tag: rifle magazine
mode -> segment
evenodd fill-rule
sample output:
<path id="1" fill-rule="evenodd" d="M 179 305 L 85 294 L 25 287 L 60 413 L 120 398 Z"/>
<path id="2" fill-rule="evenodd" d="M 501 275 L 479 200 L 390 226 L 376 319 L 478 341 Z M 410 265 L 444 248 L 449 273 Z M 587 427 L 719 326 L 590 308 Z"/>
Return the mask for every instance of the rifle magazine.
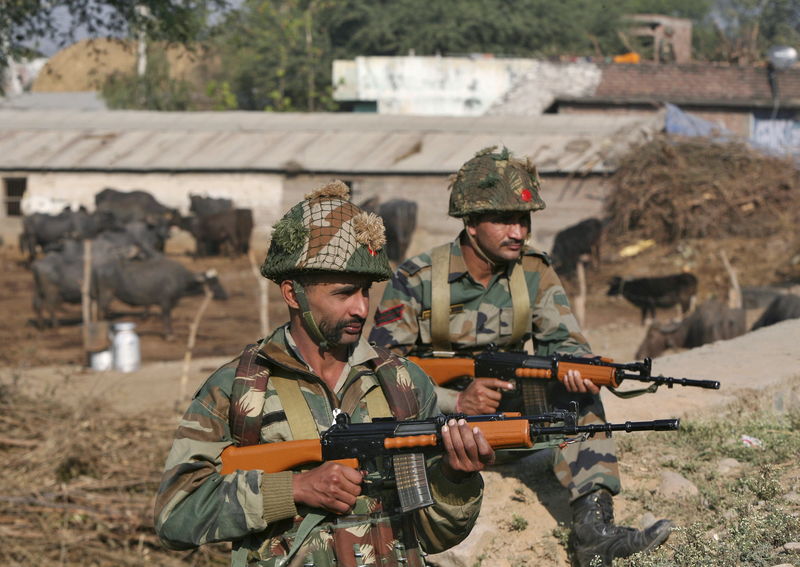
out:
<path id="1" fill-rule="evenodd" d="M 407 453 L 405 454 L 394 455 L 392 459 L 398 495 L 401 509 L 404 513 L 432 505 L 433 501 L 427 476 L 426 460 L 423 453 Z"/>

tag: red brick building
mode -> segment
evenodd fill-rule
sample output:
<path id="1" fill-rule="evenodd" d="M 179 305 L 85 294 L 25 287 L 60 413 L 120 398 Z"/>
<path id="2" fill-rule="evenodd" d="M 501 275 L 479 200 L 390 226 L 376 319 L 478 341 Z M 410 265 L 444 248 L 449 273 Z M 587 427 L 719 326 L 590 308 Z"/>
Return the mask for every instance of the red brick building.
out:
<path id="1" fill-rule="evenodd" d="M 734 66 L 708 63 L 676 64 L 643 63 L 639 64 L 599 64 L 602 71 L 601 80 L 592 94 L 574 98 L 558 97 L 549 111 L 561 113 L 594 112 L 645 114 L 654 112 L 665 102 L 675 104 L 685 111 L 717 123 L 745 138 L 753 137 L 759 121 L 778 120 L 784 124 L 795 121 L 800 111 L 800 68 L 796 66 L 786 70 L 773 71 L 771 80 L 767 66 Z"/>

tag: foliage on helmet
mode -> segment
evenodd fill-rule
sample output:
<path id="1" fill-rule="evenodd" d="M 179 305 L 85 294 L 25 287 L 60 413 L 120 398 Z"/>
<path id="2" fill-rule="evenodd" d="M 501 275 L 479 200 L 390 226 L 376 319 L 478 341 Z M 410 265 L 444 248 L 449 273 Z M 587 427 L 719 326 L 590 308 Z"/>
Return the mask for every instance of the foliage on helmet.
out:
<path id="1" fill-rule="evenodd" d="M 454 177 L 451 176 L 449 214 L 454 217 L 464 217 L 468 215 L 500 211 L 537 211 L 546 207 L 540 196 L 541 185 L 537 170 L 528 158 L 524 161 L 515 159 L 505 147 L 497 153 L 497 146 L 492 146 L 481 150 L 463 165 Z"/>
<path id="2" fill-rule="evenodd" d="M 336 272 L 365 275 L 376 281 L 388 279 L 392 274 L 384 248 L 386 240 L 382 219 L 374 214 L 365 212 L 349 201 L 349 188 L 340 181 L 334 181 L 308 194 L 274 225 L 271 243 L 265 260 L 261 268 L 261 275 L 278 283 L 302 274 L 321 272 Z"/>

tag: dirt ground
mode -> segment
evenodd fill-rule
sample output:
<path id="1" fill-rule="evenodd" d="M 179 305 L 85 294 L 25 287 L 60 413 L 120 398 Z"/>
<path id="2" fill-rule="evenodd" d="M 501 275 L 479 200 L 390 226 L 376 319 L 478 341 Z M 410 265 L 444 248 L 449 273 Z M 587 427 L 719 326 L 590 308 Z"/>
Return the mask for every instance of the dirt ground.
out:
<path id="1" fill-rule="evenodd" d="M 189 327 L 202 298 L 184 298 L 173 314 L 176 339 L 164 341 L 159 316 L 143 320 L 131 309 L 117 304 L 118 320 L 136 320 L 144 367 L 137 373 L 96 372 L 83 368 L 78 306 L 71 306 L 59 329 L 36 328 L 31 307 L 32 279 L 8 237 L 0 255 L 0 310 L 4 315 L 0 330 L 0 382 L 15 383 L 27 391 L 77 402 L 93 396 L 122 412 L 157 411 L 176 416 L 186 399 L 210 371 L 259 337 L 258 290 L 248 259 L 209 258 L 195 261 L 186 255 L 187 240 L 179 238 L 170 241 L 166 252 L 174 259 L 198 271 L 216 267 L 231 298 L 225 302 L 212 302 L 202 320 L 187 381 L 181 386 L 182 367 Z M 517 466 L 501 467 L 486 474 L 486 500 L 477 527 L 463 545 L 433 560 L 439 565 L 450 567 L 472 567 L 480 556 L 486 565 L 511 566 L 523 565 L 566 566 L 566 556 L 557 536 L 559 525 L 570 521 L 566 495 L 549 472 L 549 456 L 541 452 Z M 752 240 L 688 244 L 676 249 L 654 248 L 633 259 L 622 259 L 616 250 L 605 250 L 601 267 L 588 273 L 587 317 L 583 326 L 595 352 L 621 360 L 631 360 L 644 332 L 637 309 L 621 300 L 605 297 L 606 283 L 610 275 L 666 274 L 688 267 L 701 278 L 700 300 L 726 292 L 728 284 L 718 253 L 725 248 L 744 285 L 774 284 L 784 244 L 777 241 L 756 242 Z M 669 375 L 724 380 L 721 392 L 670 390 L 633 401 L 621 401 L 611 396 L 605 398 L 608 416 L 611 421 L 676 417 L 705 411 L 753 388 L 765 388 L 800 374 L 800 357 L 796 349 L 800 330 L 799 322 L 788 322 L 737 339 L 657 359 L 656 372 Z M 618 519 L 633 526 L 654 520 L 642 511 L 642 503 L 623 495 L 616 499 Z M 648 482 L 633 474 L 646 465 L 623 460 L 621 469 L 626 490 L 639 494 Z M 269 315 L 273 325 L 285 320 L 285 312 L 272 285 Z M 527 527 L 521 532 L 510 531 L 507 525 L 512 514 L 526 519 Z M 675 316 L 674 310 L 659 311 L 659 319 Z M 576 293 L 575 284 L 567 282 L 569 293 Z M 375 286 L 373 301 L 380 295 L 381 286 Z M 758 316 L 756 311 L 747 314 L 750 322 Z M 265 251 L 256 249 L 256 256 L 260 261 Z"/>

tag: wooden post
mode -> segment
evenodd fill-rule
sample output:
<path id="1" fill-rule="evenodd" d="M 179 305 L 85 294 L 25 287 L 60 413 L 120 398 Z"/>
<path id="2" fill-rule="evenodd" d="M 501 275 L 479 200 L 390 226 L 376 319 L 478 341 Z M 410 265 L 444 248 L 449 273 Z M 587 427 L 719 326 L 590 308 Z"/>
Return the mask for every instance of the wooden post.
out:
<path id="1" fill-rule="evenodd" d="M 204 283 L 204 297 L 190 326 L 189 335 L 184 360 L 180 383 L 178 399 L 176 401 L 176 410 L 180 410 L 185 401 L 190 365 L 192 357 L 192 352 L 196 342 L 196 337 L 200 322 L 204 313 L 213 297 L 213 293 L 207 284 Z"/>
<path id="2" fill-rule="evenodd" d="M 248 253 L 248 258 L 250 262 L 252 272 L 258 283 L 260 294 L 260 311 L 259 309 L 261 336 L 265 338 L 269 330 L 268 301 L 268 281 L 261 274 L 255 259 L 253 251 L 251 249 Z"/>
<path id="3" fill-rule="evenodd" d="M 84 261 L 83 268 L 83 278 L 81 286 L 82 324 L 82 333 L 84 353 L 84 364 L 88 366 L 89 362 L 89 358 L 91 315 L 91 303 L 90 292 L 91 274 L 92 252 L 92 241 L 86 238 L 83 242 L 83 257 Z"/>
<path id="4" fill-rule="evenodd" d="M 587 291 L 585 273 L 585 260 L 582 256 L 577 262 L 576 267 L 576 271 L 578 283 L 578 294 L 574 302 L 575 307 L 574 312 L 579 325 L 583 327 L 585 320 L 585 308 Z"/>
<path id="5" fill-rule="evenodd" d="M 741 290 L 736 272 L 731 265 L 724 250 L 720 250 L 720 255 L 725 269 L 730 279 L 731 283 L 728 293 L 728 306 L 732 309 L 741 309 L 743 306 L 743 302 Z"/>

